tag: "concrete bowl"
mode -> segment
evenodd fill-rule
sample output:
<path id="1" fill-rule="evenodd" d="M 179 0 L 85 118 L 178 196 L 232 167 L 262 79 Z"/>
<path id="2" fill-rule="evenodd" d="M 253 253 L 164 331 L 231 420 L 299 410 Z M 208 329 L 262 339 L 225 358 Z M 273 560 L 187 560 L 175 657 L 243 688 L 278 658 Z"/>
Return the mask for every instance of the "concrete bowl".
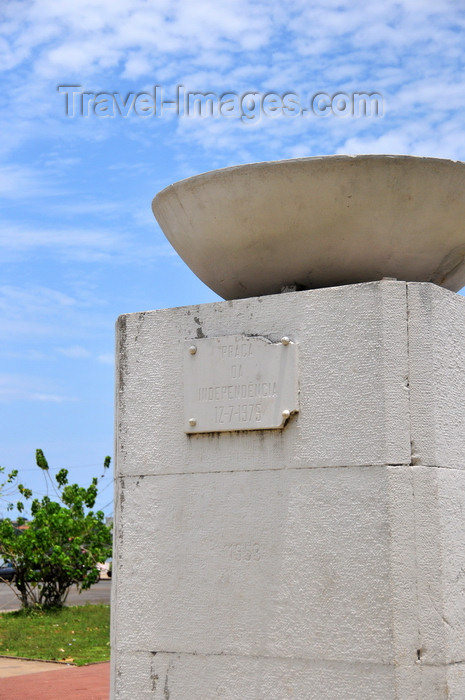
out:
<path id="1" fill-rule="evenodd" d="M 331 156 L 249 164 L 210 172 L 177 182 L 161 191 L 153 200 L 153 212 L 168 240 L 195 274 L 216 293 L 226 299 L 279 293 L 283 287 L 316 288 L 378 280 L 386 276 L 408 281 L 429 281 L 456 292 L 465 285 L 465 162 L 407 156 L 370 155 L 366 156 Z"/>

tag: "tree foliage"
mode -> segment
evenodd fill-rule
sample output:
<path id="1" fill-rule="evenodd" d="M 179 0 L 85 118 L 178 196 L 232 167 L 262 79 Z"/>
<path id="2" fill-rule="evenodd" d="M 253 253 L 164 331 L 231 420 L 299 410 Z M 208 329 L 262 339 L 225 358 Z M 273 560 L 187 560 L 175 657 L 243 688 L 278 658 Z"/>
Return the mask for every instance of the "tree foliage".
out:
<path id="1" fill-rule="evenodd" d="M 0 557 L 12 563 L 16 570 L 15 578 L 11 584 L 24 608 L 40 608 L 61 607 L 66 600 L 70 587 L 75 584 L 80 592 L 98 581 L 99 575 L 97 564 L 111 555 L 111 532 L 104 522 L 104 512 L 93 510 L 98 492 L 98 478 L 94 477 L 87 488 L 69 483 L 67 469 L 60 469 L 53 480 L 50 475 L 48 463 L 41 449 L 36 451 L 36 464 L 43 471 L 48 487 L 55 493 L 56 501 L 48 495 L 35 499 L 31 490 L 19 484 L 18 489 L 25 501 L 31 499 L 31 519 L 20 518 L 15 522 L 8 518 L 0 520 Z M 110 466 L 110 456 L 104 459 L 104 471 Z M 24 510 L 24 501 L 19 501 L 19 511 Z"/>
<path id="2" fill-rule="evenodd" d="M 8 502 L 8 500 L 8 498 L 11 494 L 16 488 L 15 484 L 18 474 L 18 470 L 13 470 L 5 475 L 5 471 L 4 467 L 0 466 L 0 478 L 5 479 L 2 481 L 0 481 L 0 500 L 6 500 L 8 503 L 7 508 L 9 510 L 13 509 L 13 504 Z"/>

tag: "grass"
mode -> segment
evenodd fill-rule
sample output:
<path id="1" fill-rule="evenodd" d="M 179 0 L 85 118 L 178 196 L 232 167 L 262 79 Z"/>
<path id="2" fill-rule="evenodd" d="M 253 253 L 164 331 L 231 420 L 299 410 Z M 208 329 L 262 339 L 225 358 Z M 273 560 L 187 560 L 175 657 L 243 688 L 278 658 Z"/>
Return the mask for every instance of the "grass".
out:
<path id="1" fill-rule="evenodd" d="M 57 661 L 65 661 L 79 666 L 94 662 L 108 661 L 110 654 L 109 629 L 110 619 L 110 606 L 101 604 L 97 605 L 88 604 L 81 606 L 65 607 L 61 609 L 44 612 L 28 611 L 17 611 L 0 614 L 0 655 L 14 656 Z"/>

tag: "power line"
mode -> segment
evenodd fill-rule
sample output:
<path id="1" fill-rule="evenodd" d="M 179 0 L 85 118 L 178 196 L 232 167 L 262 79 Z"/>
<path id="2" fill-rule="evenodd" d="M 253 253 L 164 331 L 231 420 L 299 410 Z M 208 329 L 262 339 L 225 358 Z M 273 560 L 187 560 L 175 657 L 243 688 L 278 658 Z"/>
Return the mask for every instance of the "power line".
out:
<path id="1" fill-rule="evenodd" d="M 95 463 L 97 464 L 77 465 L 65 467 L 67 469 L 78 469 L 92 467 L 100 467 L 103 465 L 100 463 Z M 28 472 L 37 471 L 38 467 L 32 468 L 26 468 L 18 467 L 17 470 L 23 472 Z M 63 467 L 49 467 L 49 471 L 58 471 Z"/>
<path id="2" fill-rule="evenodd" d="M 100 495 L 108 488 L 113 484 L 113 480 L 109 482 L 100 490 L 99 491 L 99 495 Z"/>
<path id="3" fill-rule="evenodd" d="M 103 510 L 109 506 L 113 504 L 113 499 L 111 499 L 108 503 L 101 507 L 100 509 Z"/>

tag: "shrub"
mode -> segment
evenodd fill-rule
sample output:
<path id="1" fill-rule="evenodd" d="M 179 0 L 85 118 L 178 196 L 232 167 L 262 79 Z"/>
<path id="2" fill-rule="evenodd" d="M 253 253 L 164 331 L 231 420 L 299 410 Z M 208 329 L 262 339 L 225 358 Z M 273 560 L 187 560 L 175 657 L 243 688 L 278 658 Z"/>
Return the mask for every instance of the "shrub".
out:
<path id="1" fill-rule="evenodd" d="M 97 564 L 111 555 L 111 532 L 104 522 L 104 512 L 93 510 L 97 495 L 98 478 L 94 477 L 87 488 L 68 483 L 68 470 L 60 469 L 53 480 L 49 473 L 49 467 L 42 450 L 36 450 L 36 462 L 54 489 L 57 500 L 53 500 L 48 496 L 34 499 L 32 491 L 19 484 L 18 489 L 25 500 L 31 499 L 31 519 L 27 521 L 21 517 L 15 524 L 8 517 L 0 522 L 0 557 L 11 562 L 17 572 L 11 584 L 21 602 L 23 608 L 44 608 L 61 607 L 66 600 L 70 587 L 75 584 L 79 591 L 87 589 L 99 579 Z M 104 471 L 110 466 L 110 456 L 104 459 Z M 20 511 L 24 510 L 24 503 L 20 500 L 18 507 Z"/>

